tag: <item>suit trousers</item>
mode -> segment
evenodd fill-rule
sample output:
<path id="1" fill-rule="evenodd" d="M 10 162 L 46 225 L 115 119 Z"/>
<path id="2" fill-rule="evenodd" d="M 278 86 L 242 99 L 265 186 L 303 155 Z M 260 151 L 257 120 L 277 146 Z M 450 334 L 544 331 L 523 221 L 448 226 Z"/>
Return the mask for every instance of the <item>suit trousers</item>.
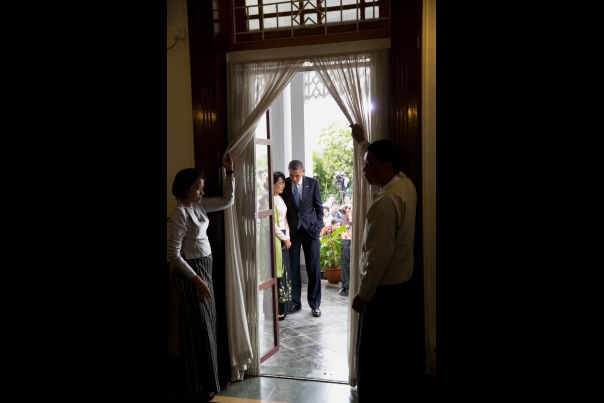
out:
<path id="1" fill-rule="evenodd" d="M 321 301 L 321 280 L 320 257 L 320 240 L 311 237 L 303 226 L 297 229 L 295 237 L 291 238 L 292 245 L 289 249 L 290 259 L 292 295 L 292 299 L 294 307 L 301 307 L 301 285 L 300 262 L 300 246 L 302 246 L 305 258 L 306 268 L 308 276 L 308 280 L 307 301 L 311 309 L 319 309 Z"/>

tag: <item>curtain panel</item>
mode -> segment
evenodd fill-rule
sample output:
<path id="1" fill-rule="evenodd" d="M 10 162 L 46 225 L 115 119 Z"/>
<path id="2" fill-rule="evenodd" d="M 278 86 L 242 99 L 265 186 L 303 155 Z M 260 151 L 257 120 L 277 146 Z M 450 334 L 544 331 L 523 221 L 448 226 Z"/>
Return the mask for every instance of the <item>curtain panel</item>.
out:
<path id="1" fill-rule="evenodd" d="M 309 58 L 315 70 L 336 102 L 347 118 L 350 124 L 357 123 L 363 128 L 366 140 L 370 142 L 389 138 L 388 128 L 389 94 L 389 49 L 369 51 L 339 55 Z M 354 143 L 353 168 L 354 172 L 353 183 L 353 223 L 354 227 L 351 245 L 349 290 L 350 288 L 348 323 L 348 350 L 349 384 L 356 387 L 356 363 L 355 350 L 358 320 L 358 314 L 352 308 L 352 299 L 358 287 L 359 260 L 366 215 L 373 198 L 378 189 L 364 180 L 362 171 L 364 163 L 358 144 Z"/>
<path id="2" fill-rule="evenodd" d="M 259 375 L 258 299 L 257 288 L 258 275 L 256 265 L 256 222 L 254 132 L 265 112 L 287 85 L 304 61 L 303 59 L 277 61 L 260 61 L 241 63 L 227 63 L 227 90 L 228 94 L 227 117 L 229 146 L 226 151 L 231 153 L 234 163 L 236 182 L 234 205 L 225 211 L 226 266 L 227 324 L 231 364 L 232 380 L 242 380 L 246 369 L 252 375 Z"/>

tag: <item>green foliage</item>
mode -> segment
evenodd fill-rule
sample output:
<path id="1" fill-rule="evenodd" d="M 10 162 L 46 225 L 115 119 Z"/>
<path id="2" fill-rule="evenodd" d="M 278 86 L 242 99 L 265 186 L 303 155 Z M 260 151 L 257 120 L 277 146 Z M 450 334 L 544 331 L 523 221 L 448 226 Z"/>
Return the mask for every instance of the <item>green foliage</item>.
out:
<path id="1" fill-rule="evenodd" d="M 326 200 L 326 195 L 331 193 L 336 194 L 336 198 L 341 204 L 342 202 L 335 180 L 336 171 L 345 171 L 351 184 L 353 179 L 353 142 L 350 128 L 342 126 L 335 122 L 323 129 L 319 137 L 319 145 L 322 149 L 321 153 L 313 153 L 314 172 L 322 187 L 322 195 Z"/>
<path id="2" fill-rule="evenodd" d="M 327 181 L 325 171 L 323 167 L 323 159 L 319 156 L 315 150 L 312 151 L 314 177 L 318 180 L 321 187 L 320 189 L 322 198 L 326 199 L 328 195 L 332 193 L 335 194 L 336 190 L 335 181 Z"/>
<path id="3" fill-rule="evenodd" d="M 346 230 L 346 226 L 340 226 L 337 230 L 330 234 L 328 233 L 323 236 L 320 240 L 320 256 L 321 268 L 330 267 L 334 268 L 340 266 L 341 266 L 341 239 L 340 234 Z"/>

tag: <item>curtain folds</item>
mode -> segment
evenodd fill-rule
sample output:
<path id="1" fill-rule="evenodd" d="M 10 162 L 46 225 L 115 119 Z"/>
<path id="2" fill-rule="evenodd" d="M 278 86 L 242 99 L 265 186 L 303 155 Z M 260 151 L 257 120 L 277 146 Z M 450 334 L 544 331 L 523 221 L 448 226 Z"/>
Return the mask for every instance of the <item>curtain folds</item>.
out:
<path id="1" fill-rule="evenodd" d="M 357 123 L 363 128 L 366 140 L 370 142 L 389 138 L 388 128 L 389 50 L 385 49 L 344 55 L 308 58 L 315 70 L 332 96 L 351 124 Z M 355 350 L 358 315 L 352 308 L 352 299 L 358 287 L 358 267 L 366 214 L 377 188 L 364 182 L 362 169 L 364 164 L 358 145 L 354 141 L 353 182 L 353 223 L 354 227 L 351 245 L 350 267 L 348 333 L 348 350 L 349 384 L 356 387 L 356 363 Z"/>
<path id="2" fill-rule="evenodd" d="M 228 101 L 227 110 L 229 146 L 225 152 L 230 152 L 233 159 L 236 181 L 234 205 L 225 210 L 226 271 L 227 319 L 232 380 L 242 380 L 246 369 L 252 375 L 259 375 L 258 307 L 256 257 L 256 240 L 255 157 L 254 132 L 259 121 L 270 106 L 290 81 L 305 60 L 298 60 L 246 62 L 227 64 Z"/>

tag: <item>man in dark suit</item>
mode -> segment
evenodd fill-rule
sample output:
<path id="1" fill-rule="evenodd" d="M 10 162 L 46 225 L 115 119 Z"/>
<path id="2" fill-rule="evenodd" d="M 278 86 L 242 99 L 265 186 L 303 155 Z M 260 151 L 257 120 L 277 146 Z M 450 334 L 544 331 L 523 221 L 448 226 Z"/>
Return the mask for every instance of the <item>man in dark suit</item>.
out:
<path id="1" fill-rule="evenodd" d="M 293 160 L 288 164 L 289 176 L 285 181 L 285 188 L 282 195 L 287 207 L 287 219 L 290 230 L 290 240 L 292 244 L 289 250 L 290 258 L 292 297 L 295 312 L 301 308 L 300 245 L 303 249 L 308 277 L 308 285 L 307 300 L 313 315 L 318 318 L 321 314 L 320 308 L 321 298 L 320 240 L 319 234 L 323 226 L 323 207 L 319 183 L 316 179 L 304 175 L 305 170 L 302 162 L 298 160 Z"/>

